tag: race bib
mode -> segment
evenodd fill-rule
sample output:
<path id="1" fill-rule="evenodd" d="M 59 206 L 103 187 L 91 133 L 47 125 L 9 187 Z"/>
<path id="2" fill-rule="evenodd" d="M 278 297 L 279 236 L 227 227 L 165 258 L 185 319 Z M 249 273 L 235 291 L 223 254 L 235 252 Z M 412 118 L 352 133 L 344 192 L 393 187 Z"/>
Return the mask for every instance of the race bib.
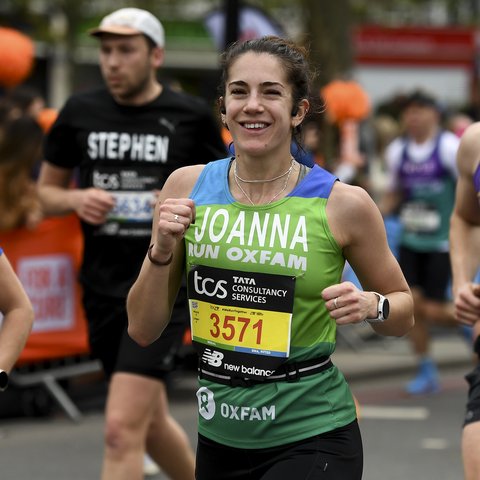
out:
<path id="1" fill-rule="evenodd" d="M 151 224 L 153 216 L 155 198 L 153 192 L 158 186 L 158 171 L 142 165 L 122 168 L 106 165 L 100 165 L 93 168 L 91 182 L 94 187 L 103 189 L 111 194 L 115 199 L 115 206 L 107 215 L 106 222 L 95 231 L 95 235 L 137 238 L 148 238 L 151 234 Z"/>
<path id="2" fill-rule="evenodd" d="M 421 202 L 411 202 L 403 205 L 400 215 L 400 220 L 406 231 L 414 233 L 432 234 L 438 231 L 441 225 L 441 216 L 437 209 L 427 203 Z"/>
<path id="3" fill-rule="evenodd" d="M 202 365 L 205 369 L 225 375 L 260 379 L 268 377 L 283 363 L 287 360 L 290 352 L 290 339 L 295 283 L 295 278 L 291 276 L 236 271 L 203 266 L 195 266 L 189 271 L 188 278 L 189 302 L 192 338 Z"/>
<path id="4" fill-rule="evenodd" d="M 108 219 L 120 222 L 143 222 L 152 220 L 153 214 L 154 195 L 150 192 L 111 192 L 116 201 L 114 208 L 108 213 Z"/>

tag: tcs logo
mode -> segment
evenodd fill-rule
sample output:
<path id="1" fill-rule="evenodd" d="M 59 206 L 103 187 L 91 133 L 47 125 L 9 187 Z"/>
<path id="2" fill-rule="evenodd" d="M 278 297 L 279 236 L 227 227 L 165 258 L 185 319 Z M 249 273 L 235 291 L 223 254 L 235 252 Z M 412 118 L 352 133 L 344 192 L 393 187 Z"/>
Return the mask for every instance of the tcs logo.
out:
<path id="1" fill-rule="evenodd" d="M 100 188 L 106 190 L 118 190 L 120 187 L 120 180 L 118 174 L 110 174 L 104 173 L 94 172 L 93 177 L 93 183 L 94 187 Z"/>
<path id="2" fill-rule="evenodd" d="M 224 287 L 228 282 L 225 280 L 220 280 L 216 282 L 213 278 L 202 278 L 196 270 L 194 272 L 193 283 L 195 291 L 199 294 L 208 296 L 209 297 L 225 298 L 227 295 L 227 291 Z"/>

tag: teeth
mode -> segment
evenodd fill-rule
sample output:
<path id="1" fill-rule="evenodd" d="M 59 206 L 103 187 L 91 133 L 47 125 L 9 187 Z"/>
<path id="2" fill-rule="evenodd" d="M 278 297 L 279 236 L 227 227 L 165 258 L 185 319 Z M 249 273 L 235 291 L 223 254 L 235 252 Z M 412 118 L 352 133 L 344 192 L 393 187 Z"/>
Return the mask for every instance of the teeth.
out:
<path id="1" fill-rule="evenodd" d="M 249 129 L 262 128 L 263 128 L 267 125 L 263 123 L 247 123 L 249 124 L 245 124 L 245 128 Z"/>

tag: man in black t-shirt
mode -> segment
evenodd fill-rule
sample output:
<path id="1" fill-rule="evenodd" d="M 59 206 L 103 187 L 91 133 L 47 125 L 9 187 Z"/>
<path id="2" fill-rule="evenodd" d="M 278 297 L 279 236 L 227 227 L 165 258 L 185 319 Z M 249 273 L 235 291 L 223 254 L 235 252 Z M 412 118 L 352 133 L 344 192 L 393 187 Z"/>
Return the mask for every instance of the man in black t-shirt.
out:
<path id="1" fill-rule="evenodd" d="M 62 109 L 46 140 L 45 155 L 39 178 L 39 190 L 45 212 L 52 216 L 75 211 L 81 219 L 85 243 L 81 279 L 84 290 L 84 306 L 88 320 L 91 350 L 102 362 L 110 383 L 106 411 L 105 449 L 102 480 L 142 478 L 142 454 L 145 449 L 172 479 L 192 480 L 194 476 L 194 455 L 185 433 L 169 414 L 163 379 L 171 368 L 172 356 L 182 337 L 189 319 L 184 296 L 180 293 L 170 325 L 156 342 L 148 347 L 140 347 L 127 335 L 126 295 L 138 274 L 148 248 L 156 193 L 173 170 L 188 164 L 204 163 L 226 155 L 218 127 L 206 103 L 195 97 L 174 91 L 157 81 L 156 72 L 164 60 L 164 33 L 160 22 L 148 12 L 133 7 L 116 11 L 104 18 L 99 27 L 90 32 L 100 41 L 100 65 L 106 88 L 72 96 Z M 73 171 L 78 168 L 77 187 L 70 188 Z"/>

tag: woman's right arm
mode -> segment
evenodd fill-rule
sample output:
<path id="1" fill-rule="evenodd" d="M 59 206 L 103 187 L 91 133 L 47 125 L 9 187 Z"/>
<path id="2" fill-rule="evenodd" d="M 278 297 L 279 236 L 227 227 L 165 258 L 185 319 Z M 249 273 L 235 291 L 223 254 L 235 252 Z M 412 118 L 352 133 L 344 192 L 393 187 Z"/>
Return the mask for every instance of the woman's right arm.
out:
<path id="1" fill-rule="evenodd" d="M 128 333 L 137 343 L 143 346 L 148 345 L 157 339 L 169 322 L 171 313 L 178 291 L 182 277 L 184 265 L 184 244 L 183 240 L 185 232 L 195 220 L 195 206 L 193 200 L 188 197 L 204 165 L 198 165 L 175 170 L 168 179 L 159 195 L 154 215 L 151 242 L 151 247 L 143 262 L 140 272 L 127 297 Z"/>
<path id="2" fill-rule="evenodd" d="M 323 290 L 323 297 L 332 316 L 338 324 L 356 323 L 376 317 L 379 300 L 377 292 L 388 298 L 390 306 L 390 315 L 384 322 L 372 323 L 371 327 L 379 334 L 387 336 L 403 336 L 414 326 L 412 295 L 403 273 L 388 244 L 383 220 L 379 210 L 368 193 L 362 188 L 336 182 L 327 204 L 327 215 L 330 228 L 346 259 L 350 263 L 364 290 L 358 289 L 352 282 L 344 281 Z"/>

